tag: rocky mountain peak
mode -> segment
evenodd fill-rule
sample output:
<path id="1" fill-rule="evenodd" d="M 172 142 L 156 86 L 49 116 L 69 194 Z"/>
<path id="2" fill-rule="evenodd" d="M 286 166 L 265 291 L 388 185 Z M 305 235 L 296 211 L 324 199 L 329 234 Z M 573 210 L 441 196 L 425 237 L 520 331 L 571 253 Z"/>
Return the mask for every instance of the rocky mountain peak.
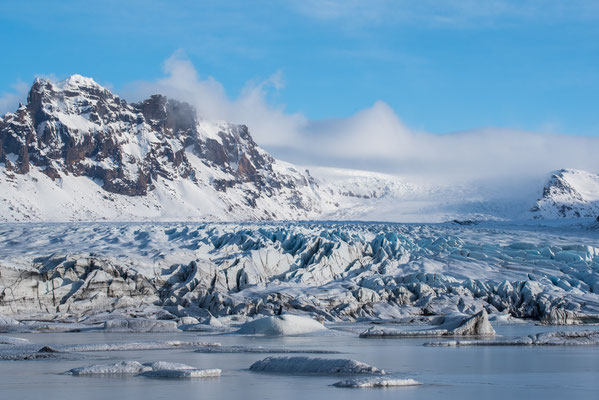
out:
<path id="1" fill-rule="evenodd" d="M 128 103 L 91 79 L 80 75 L 73 75 L 58 83 L 47 79 L 36 79 L 29 92 L 27 104 L 0 120 L 0 161 L 6 169 L 19 174 L 28 174 L 34 167 L 56 181 L 65 176 L 87 177 L 101 186 L 106 192 L 131 196 L 144 196 L 153 190 L 160 179 L 173 182 L 186 181 L 196 186 L 207 185 L 220 192 L 235 190 L 243 192 L 238 198 L 248 206 L 255 207 L 257 199 L 263 196 L 273 196 L 282 190 L 287 192 L 283 202 L 290 201 L 299 208 L 312 209 L 298 187 L 313 184 L 303 173 L 275 170 L 276 160 L 258 146 L 251 137 L 247 126 L 200 120 L 194 106 L 157 94 L 137 103 Z"/>
<path id="2" fill-rule="evenodd" d="M 531 210 L 535 216 L 535 218 L 592 217 L 599 215 L 599 176 L 590 172 L 573 169 L 561 169 L 552 173 L 543 189 L 542 197 L 536 203 Z"/>

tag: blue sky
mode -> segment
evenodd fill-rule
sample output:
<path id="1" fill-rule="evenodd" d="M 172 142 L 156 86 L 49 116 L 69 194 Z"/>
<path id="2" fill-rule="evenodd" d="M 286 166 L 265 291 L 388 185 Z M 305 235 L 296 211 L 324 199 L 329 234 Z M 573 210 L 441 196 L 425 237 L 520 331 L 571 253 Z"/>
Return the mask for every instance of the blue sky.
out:
<path id="1" fill-rule="evenodd" d="M 194 104 L 201 117 L 247 124 L 257 142 L 276 157 L 299 164 L 369 169 L 405 176 L 417 174 L 436 180 L 522 177 L 524 171 L 535 179 L 561 167 L 577 168 L 599 173 L 599 4 L 594 0 L 412 0 L 155 1 L 59 1 L 0 2 L 0 33 L 3 59 L 0 80 L 0 114 L 14 109 L 36 75 L 59 79 L 76 73 L 90 77 L 132 102 L 158 92 Z"/>
<path id="2" fill-rule="evenodd" d="M 599 3 L 591 1 L 373 1 L 163 1 L 142 1 L 48 1 L 3 2 L 0 6 L 0 29 L 3 56 L 0 93 L 12 93 L 17 82 L 30 83 L 36 74 L 61 78 L 73 73 L 90 76 L 118 91 L 132 81 L 158 79 L 164 75 L 163 64 L 174 52 L 183 50 L 202 78 L 214 77 L 232 98 L 250 81 L 261 81 L 279 71 L 285 87 L 269 94 L 268 101 L 284 106 L 288 113 L 301 113 L 311 120 L 347 117 L 381 100 L 388 104 L 411 129 L 442 133 L 489 127 L 599 136 Z"/>

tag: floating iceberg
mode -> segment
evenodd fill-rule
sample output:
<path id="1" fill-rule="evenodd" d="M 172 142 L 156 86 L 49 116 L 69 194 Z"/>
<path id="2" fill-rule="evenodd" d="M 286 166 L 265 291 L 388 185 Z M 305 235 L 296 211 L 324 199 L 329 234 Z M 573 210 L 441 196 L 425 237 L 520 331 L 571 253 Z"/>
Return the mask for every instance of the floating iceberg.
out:
<path id="1" fill-rule="evenodd" d="M 185 364 L 161 361 L 143 364 L 149 367 L 152 369 L 139 374 L 142 376 L 156 378 L 175 378 L 179 379 L 192 378 L 197 378 L 216 377 L 220 376 L 222 371 L 219 369 L 196 369 L 196 368 Z"/>
<path id="2" fill-rule="evenodd" d="M 186 364 L 161 361 L 156 361 L 158 362 L 149 363 L 145 363 L 142 365 L 150 367 L 153 370 L 188 370 L 195 369 L 195 368 Z"/>
<path id="3" fill-rule="evenodd" d="M 340 381 L 333 384 L 334 387 L 353 388 L 378 388 L 393 387 L 410 386 L 421 385 L 421 383 L 413 379 L 402 379 L 383 376 L 381 377 L 373 377 L 357 378 Z"/>
<path id="4" fill-rule="evenodd" d="M 337 359 L 315 358 L 297 356 L 299 357 L 268 357 L 251 365 L 250 370 L 255 371 L 277 373 L 313 374 L 326 375 L 351 374 L 384 374 L 384 371 L 365 363 L 350 359 Z"/>
<path id="5" fill-rule="evenodd" d="M 194 350 L 198 353 L 299 353 L 322 354 L 339 354 L 339 351 L 311 349 L 289 349 L 272 347 L 252 346 L 207 346 Z"/>
<path id="6" fill-rule="evenodd" d="M 220 369 L 158 369 L 156 370 L 146 371 L 140 374 L 142 376 L 154 378 L 174 378 L 179 379 L 194 378 L 198 378 L 219 377 L 222 372 Z"/>
<path id="7" fill-rule="evenodd" d="M 427 337 L 458 336 L 491 336 L 495 335 L 495 331 L 489 321 L 487 312 L 484 309 L 473 316 L 456 316 L 446 317 L 442 324 L 438 328 L 421 330 L 403 331 L 377 328 L 379 329 L 372 328 L 360 334 L 360 338 L 396 338 Z"/>
<path id="8" fill-rule="evenodd" d="M 266 317 L 244 323 L 237 333 L 242 334 L 258 334 L 268 336 L 279 336 L 298 335 L 322 331 L 327 329 L 319 322 L 307 317 L 287 314 L 282 315 Z"/>
<path id="9" fill-rule="evenodd" d="M 83 367 L 74 368 L 64 373 L 78 376 L 83 375 L 107 375 L 111 374 L 114 375 L 118 374 L 127 375 L 135 375 L 150 370 L 151 367 L 142 365 L 141 363 L 134 361 L 122 361 L 114 364 L 92 365 Z"/>
<path id="10" fill-rule="evenodd" d="M 563 331 L 540 333 L 508 340 L 460 340 L 433 342 L 425 343 L 426 346 L 578 346 L 599 345 L 599 331 L 587 330 L 585 331 Z"/>
<path id="11" fill-rule="evenodd" d="M 108 344 L 104 343 L 96 344 L 85 344 L 69 346 L 62 348 L 63 351 L 80 352 L 109 351 L 134 350 L 153 350 L 173 348 L 190 348 L 197 347 L 208 348 L 219 347 L 221 343 L 188 341 L 157 341 L 155 342 L 138 342 L 122 343 Z"/>
<path id="12" fill-rule="evenodd" d="M 147 377 L 162 378 L 192 378 L 215 377 L 220 376 L 222 371 L 219 369 L 197 369 L 186 364 L 161 361 L 142 364 L 135 361 L 123 361 L 118 363 L 101 365 L 94 365 L 76 368 L 69 370 L 64 374 L 79 375 L 139 375 Z"/>

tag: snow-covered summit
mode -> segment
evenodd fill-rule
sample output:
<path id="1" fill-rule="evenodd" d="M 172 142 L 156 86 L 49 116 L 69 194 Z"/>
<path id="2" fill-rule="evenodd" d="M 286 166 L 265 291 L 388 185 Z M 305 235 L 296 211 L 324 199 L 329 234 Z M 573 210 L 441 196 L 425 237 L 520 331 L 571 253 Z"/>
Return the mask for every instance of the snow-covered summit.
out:
<path id="1" fill-rule="evenodd" d="M 535 218 L 551 218 L 594 217 L 599 216 L 599 175 L 585 171 L 573 169 L 564 169 L 553 172 L 548 182 L 544 188 L 542 196 L 536 203 L 531 210 Z"/>
<path id="2" fill-rule="evenodd" d="M 56 87 L 62 90 L 68 89 L 72 89 L 88 87 L 99 88 L 107 90 L 97 83 L 94 79 L 90 77 L 86 77 L 78 74 L 73 74 L 65 79 L 56 83 Z"/>

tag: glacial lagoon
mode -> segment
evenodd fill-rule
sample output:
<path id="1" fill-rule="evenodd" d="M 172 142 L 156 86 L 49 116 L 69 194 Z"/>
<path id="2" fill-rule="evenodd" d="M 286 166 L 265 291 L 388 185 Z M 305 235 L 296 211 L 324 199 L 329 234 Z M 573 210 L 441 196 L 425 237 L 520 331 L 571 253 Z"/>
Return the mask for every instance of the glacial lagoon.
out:
<path id="1" fill-rule="evenodd" d="M 68 357 L 20 361 L 0 361 L 0 390 L 3 399 L 99 399 L 114 398 L 183 399 L 190 398 L 213 399 L 344 399 L 480 399 L 532 398 L 555 399 L 593 399 L 599 392 L 599 346 L 510 346 L 488 347 L 423 347 L 431 338 L 399 339 L 360 339 L 357 334 L 368 324 L 337 324 L 326 334 L 289 337 L 268 337 L 225 334 L 209 335 L 193 332 L 128 334 L 97 332 L 3 334 L 7 336 L 24 338 L 37 345 L 55 347 L 82 344 L 153 342 L 170 340 L 216 342 L 224 346 L 259 346 L 299 350 L 336 351 L 341 354 L 313 354 L 318 357 L 355 359 L 380 368 L 395 377 L 418 380 L 423 385 L 386 388 L 338 388 L 331 385 L 348 376 L 319 376 L 307 374 L 274 374 L 251 372 L 248 366 L 272 354 L 242 353 L 196 353 L 193 348 L 174 348 L 158 350 L 78 352 Z M 69 369 L 92 364 L 108 364 L 127 360 L 144 362 L 167 361 L 181 363 L 204 369 L 222 368 L 222 376 L 215 378 L 189 379 L 156 379 L 139 376 L 75 376 L 62 374 Z M 538 326 L 532 323 L 495 324 L 499 340 L 513 338 L 540 332 L 589 329 L 599 330 L 599 326 L 571 327 Z M 1 345 L 3 352 L 9 345 Z"/>

